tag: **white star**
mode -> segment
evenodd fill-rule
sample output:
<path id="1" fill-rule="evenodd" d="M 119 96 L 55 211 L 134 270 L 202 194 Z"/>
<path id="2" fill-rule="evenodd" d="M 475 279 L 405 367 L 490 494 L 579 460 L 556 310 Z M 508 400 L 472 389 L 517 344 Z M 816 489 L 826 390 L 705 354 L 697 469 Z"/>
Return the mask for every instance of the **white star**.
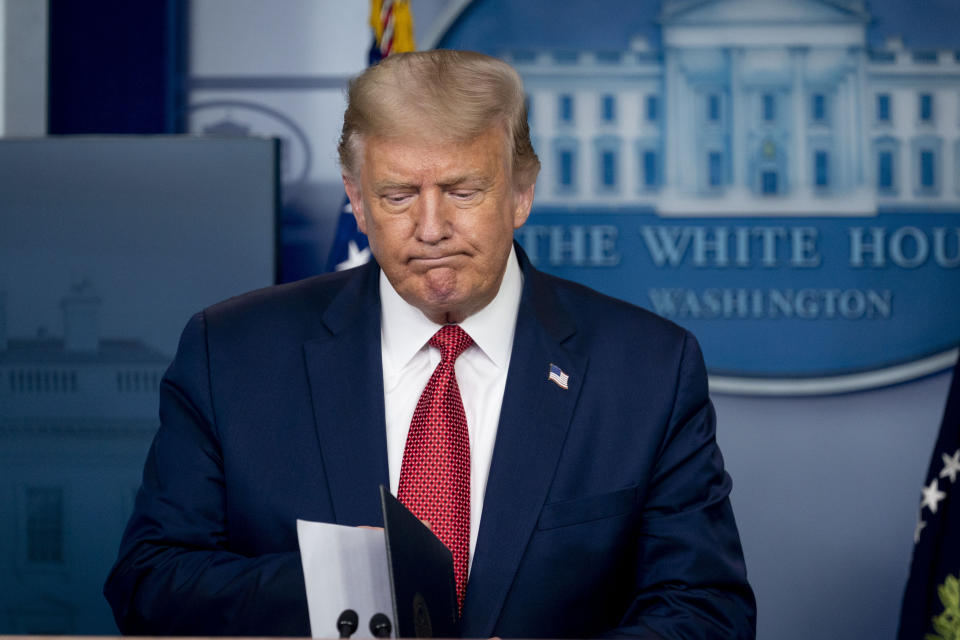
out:
<path id="1" fill-rule="evenodd" d="M 940 478 L 949 477 L 952 484 L 956 481 L 957 475 L 960 471 L 960 449 L 956 450 L 952 456 L 949 456 L 945 453 L 942 454 L 942 460 L 944 465 L 939 475 Z"/>
<path id="2" fill-rule="evenodd" d="M 929 508 L 932 513 L 936 513 L 938 505 L 938 503 L 946 497 L 946 493 L 939 490 L 938 481 L 935 477 L 930 484 L 922 489 L 922 494 L 921 511 L 924 506 Z"/>
<path id="3" fill-rule="evenodd" d="M 339 271 L 351 268 L 365 264 L 369 261 L 371 255 L 369 247 L 360 250 L 356 242 L 352 240 L 348 244 L 348 257 L 343 261 L 336 265 L 336 270 Z"/>
<path id="4" fill-rule="evenodd" d="M 919 543 L 920 538 L 922 530 L 924 529 L 927 523 L 920 518 L 918 514 L 918 519 L 915 530 L 914 536 L 914 540 L 915 544 Z"/>

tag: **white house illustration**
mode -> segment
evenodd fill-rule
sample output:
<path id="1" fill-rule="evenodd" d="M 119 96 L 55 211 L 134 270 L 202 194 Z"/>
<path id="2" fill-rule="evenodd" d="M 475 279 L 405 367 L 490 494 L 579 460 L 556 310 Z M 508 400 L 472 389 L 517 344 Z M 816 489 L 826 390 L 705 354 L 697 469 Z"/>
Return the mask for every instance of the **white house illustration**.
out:
<path id="1" fill-rule="evenodd" d="M 41 330 L 34 338 L 8 336 L 5 295 L 0 290 L 0 488 L 6 516 L 0 524 L 0 627 L 8 632 L 65 634 L 92 629 L 110 630 L 110 617 L 100 590 L 119 543 L 120 534 L 131 509 L 146 451 L 156 429 L 158 383 L 170 359 L 137 339 L 104 338 L 100 334 L 100 298 L 89 281 L 74 285 L 61 301 L 64 325 L 62 337 Z"/>
<path id="2" fill-rule="evenodd" d="M 511 52 L 504 55 L 522 74 L 528 92 L 531 133 L 543 166 L 537 192 L 538 206 L 648 207 L 663 215 L 873 215 L 880 209 L 953 209 L 960 205 L 960 51 L 908 51 L 898 39 L 889 39 L 879 51 L 868 48 L 867 33 L 871 19 L 862 0 L 665 0 L 660 17 L 663 49 L 654 51 L 644 39 L 636 39 L 628 51 L 558 51 Z"/>

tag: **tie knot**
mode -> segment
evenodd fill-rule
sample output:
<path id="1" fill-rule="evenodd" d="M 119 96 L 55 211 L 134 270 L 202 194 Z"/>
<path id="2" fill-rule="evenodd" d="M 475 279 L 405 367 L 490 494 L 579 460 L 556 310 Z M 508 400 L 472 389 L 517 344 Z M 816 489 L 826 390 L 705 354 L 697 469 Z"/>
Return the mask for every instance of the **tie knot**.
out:
<path id="1" fill-rule="evenodd" d="M 459 325 L 453 324 L 444 326 L 434 334 L 429 343 L 440 350 L 441 354 L 441 361 L 455 361 L 457 357 L 474 342 L 471 338 Z"/>

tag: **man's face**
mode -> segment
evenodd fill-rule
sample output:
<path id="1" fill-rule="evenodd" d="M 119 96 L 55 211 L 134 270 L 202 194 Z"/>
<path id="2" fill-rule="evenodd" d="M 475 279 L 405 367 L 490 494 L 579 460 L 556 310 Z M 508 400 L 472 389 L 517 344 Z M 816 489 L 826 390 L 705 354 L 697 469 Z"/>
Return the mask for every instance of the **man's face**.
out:
<path id="1" fill-rule="evenodd" d="M 358 226 L 368 237 L 374 257 L 399 295 L 436 323 L 459 322 L 487 305 L 498 292 L 515 231 L 525 222 L 532 204 L 534 186 L 518 191 L 508 173 L 509 162 L 504 132 L 495 127 L 469 143 L 439 143 L 409 138 L 367 138 L 364 142 L 359 181 L 343 178 Z"/>

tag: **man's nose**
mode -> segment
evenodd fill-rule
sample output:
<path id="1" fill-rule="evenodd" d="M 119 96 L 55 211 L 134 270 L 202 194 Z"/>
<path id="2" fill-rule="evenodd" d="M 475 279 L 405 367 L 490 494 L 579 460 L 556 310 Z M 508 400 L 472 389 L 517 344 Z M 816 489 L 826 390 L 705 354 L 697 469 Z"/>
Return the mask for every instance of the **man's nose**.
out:
<path id="1" fill-rule="evenodd" d="M 446 202 L 443 193 L 439 190 L 425 190 L 421 195 L 418 204 L 417 237 L 420 241 L 433 244 L 447 238 L 450 234 L 451 225 L 450 214 L 450 203 Z"/>

